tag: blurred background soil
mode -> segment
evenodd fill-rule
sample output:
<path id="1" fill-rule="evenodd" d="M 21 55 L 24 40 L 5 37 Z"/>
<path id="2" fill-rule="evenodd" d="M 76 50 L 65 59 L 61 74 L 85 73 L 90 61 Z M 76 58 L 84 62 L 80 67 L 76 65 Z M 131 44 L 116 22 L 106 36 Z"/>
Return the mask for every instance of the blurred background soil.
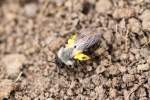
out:
<path id="1" fill-rule="evenodd" d="M 0 100 L 4 99 L 15 100 L 88 100 L 150 100 L 150 0 L 1 0 L 0 3 Z M 77 67 L 70 70 L 66 67 L 60 68 L 60 73 L 57 72 L 57 64 L 54 62 L 56 54 L 61 45 L 64 45 L 68 37 L 72 32 L 76 32 L 84 29 L 88 29 L 90 33 L 98 32 L 102 32 L 101 46 L 95 51 L 100 59 L 86 62 L 82 64 L 77 65 Z"/>

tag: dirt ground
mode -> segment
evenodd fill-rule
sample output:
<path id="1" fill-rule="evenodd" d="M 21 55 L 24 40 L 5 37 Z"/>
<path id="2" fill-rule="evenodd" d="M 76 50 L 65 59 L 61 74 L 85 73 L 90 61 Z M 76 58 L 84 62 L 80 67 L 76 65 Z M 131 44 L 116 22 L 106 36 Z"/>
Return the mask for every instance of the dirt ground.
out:
<path id="1" fill-rule="evenodd" d="M 48 0 L 1 0 L 0 3 L 0 100 L 4 99 L 5 100 L 58 100 L 150 100 L 150 26 L 150 0 Z M 70 35 L 74 32 L 80 31 L 81 30 L 86 30 L 90 33 L 98 32 L 102 33 L 100 47 L 95 51 L 98 57 L 98 58 L 79 64 L 75 67 L 70 69 L 67 66 L 59 67 L 60 71 L 59 74 L 57 68 L 59 65 L 55 63 L 56 54 L 60 47 L 64 45 Z"/>

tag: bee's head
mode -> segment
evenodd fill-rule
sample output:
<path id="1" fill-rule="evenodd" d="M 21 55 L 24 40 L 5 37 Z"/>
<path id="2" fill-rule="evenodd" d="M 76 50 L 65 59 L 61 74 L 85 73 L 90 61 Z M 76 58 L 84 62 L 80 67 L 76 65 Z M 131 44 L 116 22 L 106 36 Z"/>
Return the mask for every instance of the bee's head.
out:
<path id="1" fill-rule="evenodd" d="M 71 48 L 67 48 L 61 47 L 58 52 L 57 54 L 58 60 L 65 64 L 66 65 L 73 65 L 74 64 L 74 60 L 73 62 L 71 55 L 72 55 L 72 49 Z"/>

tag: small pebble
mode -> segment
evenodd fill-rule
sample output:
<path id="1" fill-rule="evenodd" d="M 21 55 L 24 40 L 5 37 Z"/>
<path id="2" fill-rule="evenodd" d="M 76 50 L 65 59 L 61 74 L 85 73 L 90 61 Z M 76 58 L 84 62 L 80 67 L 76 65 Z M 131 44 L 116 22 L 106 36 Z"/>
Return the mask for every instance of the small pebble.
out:
<path id="1" fill-rule="evenodd" d="M 5 80 L 1 80 L 0 83 L 0 100 L 3 100 L 4 98 L 8 98 L 11 92 L 11 91 L 15 90 L 16 86 L 15 85 L 12 81 L 13 80 L 3 79 Z"/>
<path id="2" fill-rule="evenodd" d="M 119 71 L 118 66 L 112 66 L 108 68 L 109 72 L 109 74 L 114 75 L 118 75 L 120 73 L 120 69 Z"/>
<path id="3" fill-rule="evenodd" d="M 99 0 L 96 4 L 96 11 L 99 13 L 105 13 L 111 9 L 112 7 L 112 2 L 111 4 L 110 0 Z"/>
<path id="4" fill-rule="evenodd" d="M 130 18 L 132 19 L 129 19 L 128 24 L 129 29 L 133 32 L 138 34 L 139 35 L 140 35 L 141 25 L 141 23 L 139 22 L 140 21 L 134 18 Z"/>
<path id="5" fill-rule="evenodd" d="M 70 89 L 67 90 L 67 95 L 72 96 L 73 95 L 73 91 Z"/>
<path id="6" fill-rule="evenodd" d="M 142 26 L 144 30 L 146 30 L 150 31 L 150 10 L 145 10 L 140 17 L 140 18 L 142 21 Z"/>
<path id="7" fill-rule="evenodd" d="M 54 40 L 50 42 L 48 46 L 50 50 L 54 51 L 59 48 L 60 48 L 61 45 L 65 43 L 63 42 L 65 42 L 63 38 L 59 37 Z"/>
<path id="8" fill-rule="evenodd" d="M 117 95 L 117 91 L 118 90 L 114 89 L 111 88 L 109 92 L 110 97 L 115 98 Z"/>
<path id="9" fill-rule="evenodd" d="M 113 39 L 113 35 L 112 31 L 108 30 L 110 31 L 105 32 L 105 34 L 103 34 L 103 36 L 109 45 L 110 44 L 111 44 Z"/>
<path id="10" fill-rule="evenodd" d="M 6 67 L 7 73 L 8 76 L 12 78 L 16 78 L 19 74 L 20 72 L 20 68 L 21 70 L 23 64 L 24 62 L 25 64 L 26 58 L 24 55 L 20 54 L 11 54 L 4 56 L 4 58 L 2 60 L 2 61 Z"/>
<path id="11" fill-rule="evenodd" d="M 144 64 L 141 64 L 137 66 L 137 70 L 140 71 L 146 71 L 150 69 L 150 67 L 148 63 Z"/>
<path id="12" fill-rule="evenodd" d="M 131 74 L 124 74 L 122 78 L 125 83 L 127 83 L 131 82 L 135 80 L 135 76 Z"/>
<path id="13" fill-rule="evenodd" d="M 123 18 L 127 18 L 131 17 L 135 15 L 135 10 L 131 8 L 122 8 L 118 9 L 118 8 L 114 11 L 113 16 L 114 18 L 119 19 Z"/>
<path id="14" fill-rule="evenodd" d="M 26 4 L 24 8 L 25 14 L 26 16 L 31 17 L 35 17 L 37 13 L 38 7 L 36 3 L 30 3 Z"/>
<path id="15" fill-rule="evenodd" d="M 150 55 L 149 49 L 147 48 L 144 48 L 140 49 L 140 55 L 145 58 L 148 58 Z"/>

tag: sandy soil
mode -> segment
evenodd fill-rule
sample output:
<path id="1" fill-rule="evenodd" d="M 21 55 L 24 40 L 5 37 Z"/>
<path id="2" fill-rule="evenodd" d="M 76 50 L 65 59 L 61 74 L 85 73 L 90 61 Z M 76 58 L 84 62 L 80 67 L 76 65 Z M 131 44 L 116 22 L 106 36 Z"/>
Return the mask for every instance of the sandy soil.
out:
<path id="1" fill-rule="evenodd" d="M 1 0 L 0 3 L 0 99 L 19 100 L 93 100 L 150 100 L 150 31 L 150 0 L 48 0 Z M 88 61 L 78 65 L 72 69 L 64 66 L 60 69 L 60 73 L 57 72 L 57 65 L 55 62 L 56 53 L 62 45 L 64 45 L 71 33 L 85 29 L 91 30 L 88 33 L 101 32 L 102 36 L 100 46 L 96 51 L 98 58 L 91 61 Z"/>

